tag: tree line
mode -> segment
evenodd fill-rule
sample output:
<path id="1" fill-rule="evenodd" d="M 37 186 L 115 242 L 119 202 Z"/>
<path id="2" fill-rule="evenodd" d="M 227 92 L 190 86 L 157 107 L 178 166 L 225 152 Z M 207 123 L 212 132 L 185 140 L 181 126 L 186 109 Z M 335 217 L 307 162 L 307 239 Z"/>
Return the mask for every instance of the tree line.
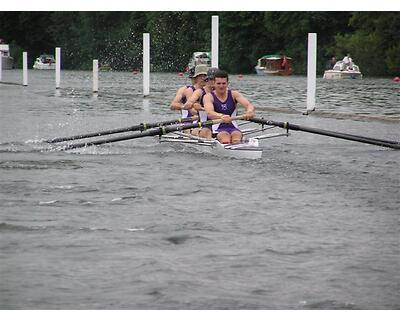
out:
<path id="1" fill-rule="evenodd" d="M 231 73 L 253 73 L 258 58 L 266 54 L 283 53 L 293 58 L 294 74 L 305 74 L 307 69 L 307 43 L 308 33 L 317 33 L 317 41 L 318 73 L 322 73 L 328 60 L 333 56 L 341 60 L 346 53 L 350 53 L 355 63 L 359 65 L 364 75 L 375 76 L 400 75 L 400 12 L 244 12 L 192 12 L 64 12 L 0 12 L 0 37 L 10 44 L 12 54 L 18 67 L 22 67 L 22 52 L 27 50 L 31 66 L 36 57 L 43 53 L 54 53 L 54 47 L 61 47 L 63 69 L 91 70 L 93 59 L 99 59 L 100 65 L 108 66 L 114 70 L 130 71 L 142 68 L 142 53 L 143 33 L 150 33 L 151 49 L 151 61 L 153 70 L 163 72 L 178 72 L 184 70 L 193 52 L 198 51 L 211 51 L 211 16 L 219 15 L 219 66 Z"/>

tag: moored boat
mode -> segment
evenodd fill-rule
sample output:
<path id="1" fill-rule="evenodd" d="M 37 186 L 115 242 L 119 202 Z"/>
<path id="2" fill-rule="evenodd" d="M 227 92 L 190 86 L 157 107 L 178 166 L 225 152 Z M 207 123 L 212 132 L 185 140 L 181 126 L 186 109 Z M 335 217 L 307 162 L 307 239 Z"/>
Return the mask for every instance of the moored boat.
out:
<path id="1" fill-rule="evenodd" d="M 41 57 L 36 58 L 35 62 L 33 66 L 33 69 L 42 70 L 55 70 L 56 64 L 56 62 L 53 55 L 47 54 L 43 54 L 39 56 Z"/>
<path id="2" fill-rule="evenodd" d="M 358 65 L 352 63 L 349 65 L 345 64 L 342 60 L 338 61 L 337 61 L 332 70 L 326 70 L 324 73 L 323 78 L 326 79 L 361 79 L 364 77 L 363 76 L 359 69 Z"/>
<path id="3" fill-rule="evenodd" d="M 293 70 L 292 63 L 292 58 L 288 57 L 284 55 L 265 55 L 258 59 L 258 63 L 255 67 L 256 73 L 259 75 L 284 76 L 288 76 L 292 74 Z"/>
<path id="4" fill-rule="evenodd" d="M 13 57 L 10 56 L 9 47 L 9 45 L 4 43 L 2 39 L 0 39 L 0 53 L 2 61 L 2 69 L 5 70 L 13 69 L 14 67 L 14 61 Z"/>
<path id="5" fill-rule="evenodd" d="M 188 64 L 188 70 L 195 67 L 197 65 L 207 65 L 207 67 L 211 67 L 211 52 L 201 51 L 199 52 L 194 52 Z"/>

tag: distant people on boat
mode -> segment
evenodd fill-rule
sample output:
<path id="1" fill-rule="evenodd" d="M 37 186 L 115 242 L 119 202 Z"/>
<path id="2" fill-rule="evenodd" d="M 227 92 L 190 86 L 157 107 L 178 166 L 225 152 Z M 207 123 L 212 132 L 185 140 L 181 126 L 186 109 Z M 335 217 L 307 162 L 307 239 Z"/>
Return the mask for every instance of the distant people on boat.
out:
<path id="1" fill-rule="evenodd" d="M 198 112 L 199 117 L 199 121 L 203 122 L 207 120 L 207 114 L 204 108 L 204 97 L 207 93 L 211 93 L 214 89 L 214 85 L 215 75 L 220 69 L 213 67 L 208 69 L 207 74 L 206 83 L 204 87 L 199 89 L 195 90 L 186 103 L 184 107 L 193 108 Z M 212 132 L 211 128 L 205 127 L 200 129 L 198 128 L 192 129 L 191 134 L 195 135 L 199 135 L 200 137 L 209 139 L 212 138 Z"/>
<path id="2" fill-rule="evenodd" d="M 287 65 L 288 65 L 288 61 L 286 55 L 285 56 L 282 52 L 281 54 L 281 58 L 282 62 L 281 61 L 281 66 L 280 66 L 282 70 L 286 69 Z"/>
<path id="3" fill-rule="evenodd" d="M 238 103 L 246 109 L 245 115 L 248 120 L 254 117 L 254 106 L 238 91 L 228 89 L 229 79 L 228 73 L 222 70 L 220 70 L 214 74 L 214 89 L 211 93 L 207 93 L 204 97 L 204 107 L 207 113 L 207 117 L 210 119 L 221 119 L 222 123 L 217 124 L 213 126 L 213 131 L 217 132 L 217 138 L 219 142 L 225 144 L 241 142 L 242 134 L 236 122 L 232 118 L 237 115 L 237 105 Z"/>
<path id="4" fill-rule="evenodd" d="M 336 58 L 335 56 L 331 56 L 333 57 L 327 62 L 326 69 L 328 70 L 332 70 L 337 62 Z"/>
<path id="5" fill-rule="evenodd" d="M 345 54 L 345 56 L 342 60 L 343 64 L 343 68 L 342 71 L 347 69 L 352 70 L 353 64 L 352 59 L 349 53 L 348 52 L 346 56 Z"/>

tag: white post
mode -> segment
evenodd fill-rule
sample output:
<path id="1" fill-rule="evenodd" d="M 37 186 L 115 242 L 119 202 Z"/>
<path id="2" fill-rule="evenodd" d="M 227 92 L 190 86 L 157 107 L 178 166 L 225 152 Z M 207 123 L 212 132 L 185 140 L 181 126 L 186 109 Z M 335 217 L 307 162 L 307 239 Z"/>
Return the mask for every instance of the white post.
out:
<path id="1" fill-rule="evenodd" d="M 150 34 L 148 33 L 144 33 L 143 36 L 143 94 L 144 96 L 148 96 L 150 92 Z"/>
<path id="2" fill-rule="evenodd" d="M 59 89 L 60 87 L 60 76 L 61 58 L 61 48 L 57 47 L 55 52 L 56 58 L 56 89 Z"/>
<path id="3" fill-rule="evenodd" d="M 307 79 L 307 105 L 306 114 L 310 111 L 314 111 L 315 109 L 316 82 L 316 70 L 317 48 L 317 33 L 308 33 L 308 56 Z"/>
<path id="4" fill-rule="evenodd" d="M 0 81 L 2 81 L 2 52 L 0 49 Z"/>
<path id="5" fill-rule="evenodd" d="M 23 52 L 23 86 L 27 86 L 28 84 L 28 59 L 27 52 Z"/>
<path id="6" fill-rule="evenodd" d="M 212 16 L 212 38 L 211 49 L 212 61 L 211 66 L 217 68 L 218 68 L 219 63 L 218 59 L 219 55 L 219 16 Z"/>
<path id="7" fill-rule="evenodd" d="M 93 60 L 93 92 L 96 93 L 98 92 L 98 60 L 96 59 L 97 60 Z"/>

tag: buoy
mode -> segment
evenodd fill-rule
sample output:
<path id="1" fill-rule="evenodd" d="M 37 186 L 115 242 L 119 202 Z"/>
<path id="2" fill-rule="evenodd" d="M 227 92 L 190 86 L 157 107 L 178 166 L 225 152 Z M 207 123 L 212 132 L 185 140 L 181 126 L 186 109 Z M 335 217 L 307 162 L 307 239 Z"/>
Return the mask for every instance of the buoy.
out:
<path id="1" fill-rule="evenodd" d="M 138 72 L 137 70 L 134 70 L 133 73 L 134 74 L 136 75 Z"/>
<path id="2" fill-rule="evenodd" d="M 393 78 L 393 81 L 398 82 L 400 82 L 400 77 L 397 77 Z"/>
<path id="3" fill-rule="evenodd" d="M 177 74 L 181 77 L 184 75 L 182 74 L 184 73 L 180 72 Z"/>
<path id="4" fill-rule="evenodd" d="M 238 76 L 239 79 L 242 79 L 243 77 L 242 73 L 241 75 L 240 73 Z"/>

